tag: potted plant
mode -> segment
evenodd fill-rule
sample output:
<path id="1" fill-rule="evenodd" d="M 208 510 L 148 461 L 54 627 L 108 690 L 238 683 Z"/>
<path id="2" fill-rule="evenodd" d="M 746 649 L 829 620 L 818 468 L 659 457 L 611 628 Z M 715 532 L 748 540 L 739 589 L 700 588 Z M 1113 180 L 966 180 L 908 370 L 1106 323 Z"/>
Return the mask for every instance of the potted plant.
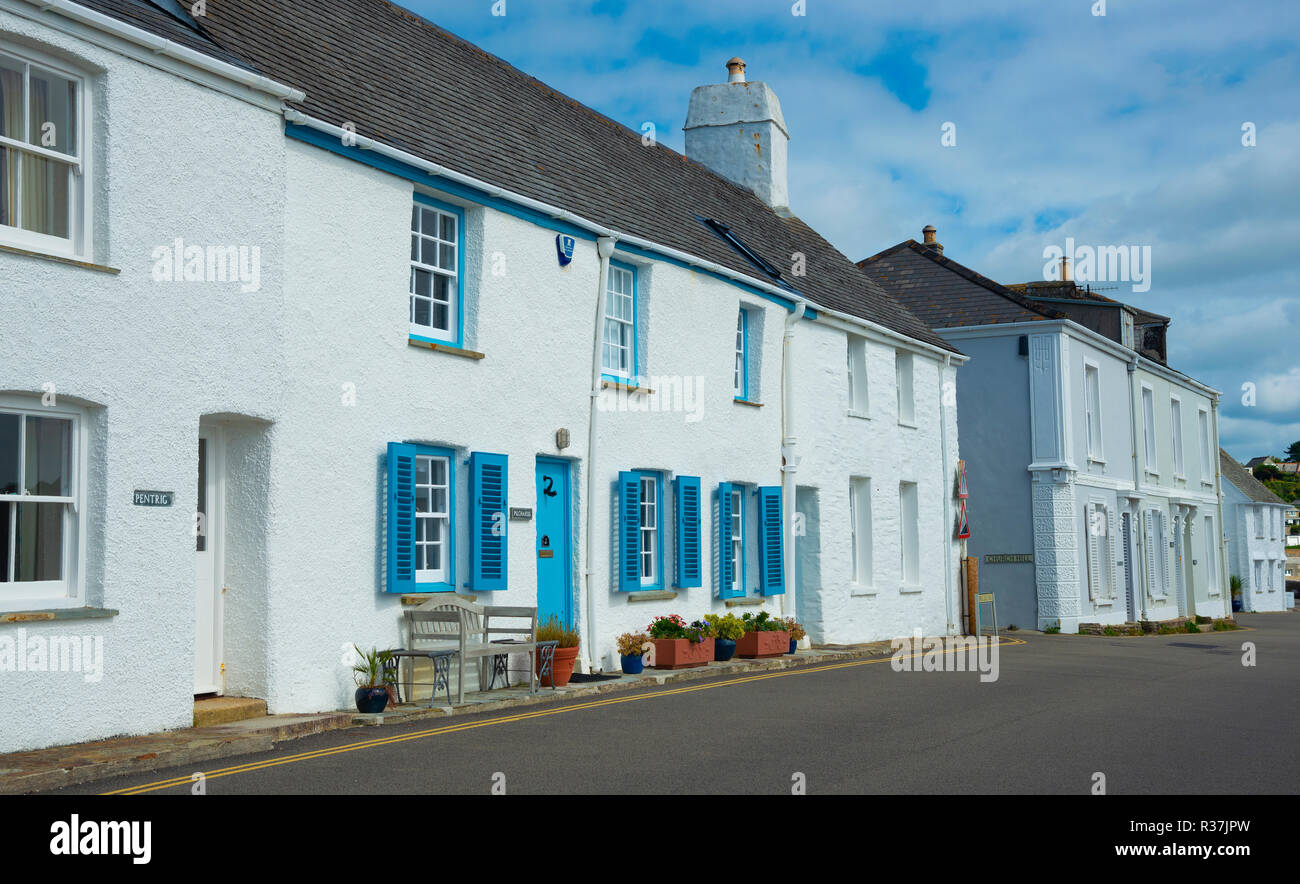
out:
<path id="1" fill-rule="evenodd" d="M 389 689 L 385 681 L 385 671 L 392 658 L 391 652 L 374 649 L 367 653 L 361 651 L 354 643 L 354 648 L 360 659 L 352 668 L 355 680 L 358 686 L 354 698 L 358 711 L 365 714 L 375 714 L 382 713 L 386 707 L 390 696 Z"/>
<path id="2" fill-rule="evenodd" d="M 580 644 L 580 635 L 576 629 L 562 625 L 557 616 L 553 615 L 538 626 L 535 637 L 538 642 L 549 641 L 559 642 L 553 652 L 551 676 L 541 676 L 541 685 L 561 687 L 568 685 L 573 672 Z M 539 653 L 536 660 L 536 665 L 540 674 L 541 659 Z"/>
<path id="3" fill-rule="evenodd" d="M 676 669 L 707 665 L 714 658 L 714 639 L 705 635 L 709 630 L 707 625 L 698 621 L 688 624 L 681 616 L 674 614 L 655 618 L 648 629 L 655 652 L 655 669 Z"/>
<path id="4" fill-rule="evenodd" d="M 650 641 L 650 637 L 644 633 L 625 633 L 618 638 L 617 644 L 621 659 L 621 669 L 624 674 L 634 675 L 642 673 L 644 666 L 645 645 Z"/>
<path id="5" fill-rule="evenodd" d="M 1243 609 L 1242 592 L 1243 588 L 1243 581 L 1238 575 L 1230 575 L 1231 606 L 1232 612 L 1241 612 Z"/>
<path id="6" fill-rule="evenodd" d="M 715 638 L 715 660 L 721 662 L 729 661 L 735 654 L 738 640 L 743 637 L 745 630 L 743 621 L 732 613 L 724 615 L 711 614 L 706 616 L 705 620 L 712 628 Z"/>
<path id="7" fill-rule="evenodd" d="M 761 611 L 757 616 L 747 612 L 741 619 L 745 632 L 737 644 L 737 656 L 748 659 L 776 657 L 789 653 L 789 633 L 785 630 L 783 621 L 771 617 L 767 611 Z"/>
<path id="8" fill-rule="evenodd" d="M 798 642 L 806 636 L 806 630 L 797 622 L 795 618 L 791 617 L 783 620 L 785 628 L 789 635 L 789 654 L 794 654 L 797 650 Z"/>

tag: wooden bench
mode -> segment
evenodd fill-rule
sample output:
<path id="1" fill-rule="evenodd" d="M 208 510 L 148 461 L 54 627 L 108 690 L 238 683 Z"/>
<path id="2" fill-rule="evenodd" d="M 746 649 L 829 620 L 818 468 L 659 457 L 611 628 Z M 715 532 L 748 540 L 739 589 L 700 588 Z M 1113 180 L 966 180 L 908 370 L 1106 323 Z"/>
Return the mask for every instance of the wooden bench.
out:
<path id="1" fill-rule="evenodd" d="M 455 651 L 458 659 L 457 704 L 463 704 L 466 666 L 468 661 L 492 663 L 492 658 L 511 653 L 527 653 L 529 658 L 530 688 L 535 693 L 538 688 L 536 658 L 538 647 L 536 639 L 537 611 L 535 607 L 490 606 L 480 605 L 455 596 L 433 597 L 416 608 L 404 611 L 407 639 L 405 651 Z M 407 682 L 409 698 L 413 675 L 414 661 L 410 663 Z M 480 672 L 480 688 L 485 680 L 485 671 Z"/>

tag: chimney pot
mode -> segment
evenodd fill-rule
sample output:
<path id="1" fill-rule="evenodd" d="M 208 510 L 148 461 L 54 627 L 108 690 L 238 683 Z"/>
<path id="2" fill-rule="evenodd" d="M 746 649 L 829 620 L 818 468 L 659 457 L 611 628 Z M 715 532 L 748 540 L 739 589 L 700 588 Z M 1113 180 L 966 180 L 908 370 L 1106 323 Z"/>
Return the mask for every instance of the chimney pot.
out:
<path id="1" fill-rule="evenodd" d="M 922 229 L 923 237 L 923 244 L 942 255 L 943 247 L 936 239 L 937 229 L 932 225 L 928 225 Z"/>
<path id="2" fill-rule="evenodd" d="M 1061 257 L 1061 281 L 1066 282 L 1072 281 L 1071 271 L 1069 264 L 1070 258 L 1065 256 Z"/>
<path id="3" fill-rule="evenodd" d="M 725 64 L 729 73 L 728 80 L 728 84 L 742 83 L 746 83 L 746 63 L 738 57 L 734 57 Z"/>

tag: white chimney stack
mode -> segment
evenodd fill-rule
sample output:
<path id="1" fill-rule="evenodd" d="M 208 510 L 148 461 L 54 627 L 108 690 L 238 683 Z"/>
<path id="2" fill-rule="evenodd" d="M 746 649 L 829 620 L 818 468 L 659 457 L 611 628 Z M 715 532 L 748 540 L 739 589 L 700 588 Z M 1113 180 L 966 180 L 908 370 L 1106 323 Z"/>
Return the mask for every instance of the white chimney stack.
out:
<path id="1" fill-rule="evenodd" d="M 697 87 L 691 95 L 685 131 L 686 156 L 751 191 L 773 208 L 788 214 L 788 132 L 777 96 L 764 82 L 747 82 L 745 61 L 735 57 L 727 63 L 728 83 Z"/>

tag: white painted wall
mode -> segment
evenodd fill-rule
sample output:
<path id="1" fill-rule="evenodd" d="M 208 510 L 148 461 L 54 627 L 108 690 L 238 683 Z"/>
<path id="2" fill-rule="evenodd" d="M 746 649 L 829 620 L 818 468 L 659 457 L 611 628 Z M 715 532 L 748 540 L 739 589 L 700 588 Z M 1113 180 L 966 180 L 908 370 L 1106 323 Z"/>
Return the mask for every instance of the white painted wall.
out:
<path id="1" fill-rule="evenodd" d="M 91 74 L 94 109 L 94 198 L 97 214 L 94 262 L 121 270 L 115 274 L 0 251 L 0 297 L 7 319 L 0 341 L 0 392 L 24 397 L 38 408 L 44 384 L 53 383 L 60 403 L 85 408 L 88 451 L 86 562 L 77 597 L 63 603 L 117 609 L 116 618 L 0 625 L 0 639 L 25 627 L 29 636 L 97 636 L 103 640 L 104 677 L 91 684 L 74 672 L 6 672 L 0 675 L 0 708 L 31 710 L 31 697 L 42 698 L 33 714 L 7 715 L 0 731 L 0 752 L 190 725 L 192 713 L 195 545 L 192 531 L 199 420 L 210 413 L 277 419 L 285 375 L 280 342 L 284 145 L 280 119 L 270 112 L 0 10 L 0 42 L 35 47 Z M 232 283 L 156 283 L 151 277 L 154 247 L 172 244 L 177 236 L 192 244 L 259 246 L 261 250 L 261 291 L 244 294 Z M 174 490 L 172 509 L 133 507 L 133 489 Z M 0 586 L 0 611 L 24 611 L 50 604 L 26 600 Z M 240 581 L 265 586 L 266 570 L 254 554 L 243 562 Z"/>
<path id="2" fill-rule="evenodd" d="M 1285 580 L 1286 550 L 1285 539 L 1276 526 L 1286 506 L 1256 503 L 1229 481 L 1224 480 L 1224 507 L 1227 525 L 1230 573 L 1241 578 L 1243 609 L 1247 611 L 1278 611 L 1286 609 L 1286 591 Z M 1264 537 L 1258 537 L 1257 520 L 1261 511 L 1264 515 Z M 1257 561 L 1263 562 L 1264 573 L 1257 579 L 1255 565 Z M 1283 566 L 1281 576 L 1278 572 L 1279 563 Z"/>

